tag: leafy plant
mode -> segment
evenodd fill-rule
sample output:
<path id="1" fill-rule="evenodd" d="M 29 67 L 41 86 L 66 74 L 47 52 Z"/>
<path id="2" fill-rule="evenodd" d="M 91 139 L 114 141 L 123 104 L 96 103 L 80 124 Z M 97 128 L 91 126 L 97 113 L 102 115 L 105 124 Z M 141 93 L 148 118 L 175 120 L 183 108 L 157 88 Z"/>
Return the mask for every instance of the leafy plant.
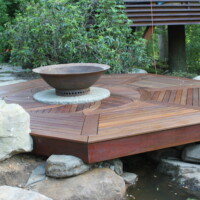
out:
<path id="1" fill-rule="evenodd" d="M 35 2 L 38 0 L 0 0 L 0 38 L 0 62 L 7 61 L 8 61 L 10 53 L 8 46 L 7 40 L 4 36 L 5 26 L 6 23 L 12 23 L 17 13 L 21 12 L 26 7 L 24 6 L 30 2 Z"/>
<path id="2" fill-rule="evenodd" d="M 200 38 L 200 25 L 189 25 L 187 26 L 186 27 L 186 49 L 187 57 L 188 71 L 194 73 L 200 73 Z"/>
<path id="3" fill-rule="evenodd" d="M 188 200 L 196 200 L 198 199 L 190 198 L 185 199 Z"/>
<path id="4" fill-rule="evenodd" d="M 5 54 L 4 56 L 5 52 L 5 48 L 4 50 L 5 44 L 5 43 L 2 37 L 3 37 L 2 34 L 2 33 L 4 30 L 4 25 L 7 21 L 8 23 L 9 17 L 7 11 L 7 6 L 4 1 L 5 0 L 0 0 L 0 12 L 1 10 L 0 15 L 0 62 L 3 61 Z"/>
<path id="5" fill-rule="evenodd" d="M 168 75 L 180 77 L 191 78 L 191 79 L 197 76 L 197 74 L 196 73 L 192 73 L 179 71 L 177 72 L 169 73 Z"/>
<path id="6" fill-rule="evenodd" d="M 150 60 L 146 55 L 145 46 L 145 41 L 142 39 L 138 39 L 136 35 L 132 35 L 129 21 L 123 10 L 124 8 L 121 0 L 103 0 L 99 1 L 85 0 L 74 1 L 72 0 L 42 0 L 37 2 L 31 2 L 26 8 L 23 13 L 19 13 L 16 18 L 14 24 L 7 24 L 7 30 L 5 34 L 8 39 L 11 49 L 11 62 L 17 64 L 22 65 L 31 63 L 35 67 L 43 65 L 58 63 L 89 62 L 105 63 L 111 66 L 111 72 L 119 73 L 128 71 L 134 65 L 140 66 L 141 65 L 145 67 L 149 66 Z"/>

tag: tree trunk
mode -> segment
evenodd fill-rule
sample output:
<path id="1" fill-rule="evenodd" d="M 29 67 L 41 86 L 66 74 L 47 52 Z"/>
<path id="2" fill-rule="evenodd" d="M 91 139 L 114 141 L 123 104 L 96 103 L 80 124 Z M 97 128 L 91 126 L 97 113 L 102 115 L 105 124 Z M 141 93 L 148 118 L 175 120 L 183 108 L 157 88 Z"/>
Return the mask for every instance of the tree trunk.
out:
<path id="1" fill-rule="evenodd" d="M 161 26 L 159 27 L 160 31 L 160 34 L 158 36 L 158 40 L 159 56 L 159 61 L 163 62 L 167 62 L 168 60 L 168 41 L 166 28 L 165 26 Z"/>
<path id="2" fill-rule="evenodd" d="M 168 28 L 168 44 L 169 62 L 170 69 L 172 72 L 177 71 L 181 71 L 185 72 L 186 70 L 186 58 L 185 39 L 185 26 L 183 25 L 169 25 Z"/>

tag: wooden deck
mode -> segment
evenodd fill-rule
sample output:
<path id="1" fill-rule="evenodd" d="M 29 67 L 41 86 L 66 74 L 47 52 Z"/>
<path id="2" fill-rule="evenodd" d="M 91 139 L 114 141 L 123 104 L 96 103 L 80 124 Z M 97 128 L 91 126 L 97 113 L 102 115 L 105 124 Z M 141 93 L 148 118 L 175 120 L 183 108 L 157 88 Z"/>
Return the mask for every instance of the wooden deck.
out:
<path id="1" fill-rule="evenodd" d="M 43 155 L 60 154 L 70 154 L 82 158 L 85 162 L 90 163 L 121 157 L 183 144 L 200 141 L 200 82 L 187 79 L 147 74 L 131 75 L 105 75 L 97 82 L 96 86 L 107 88 L 111 91 L 111 97 L 99 102 L 81 105 L 48 105 L 34 101 L 32 97 L 35 92 L 50 88 L 40 79 L 18 84 L 0 87 L 0 97 L 4 99 L 7 103 L 17 103 L 21 105 L 30 113 L 31 119 L 31 134 L 34 140 L 34 153 Z"/>

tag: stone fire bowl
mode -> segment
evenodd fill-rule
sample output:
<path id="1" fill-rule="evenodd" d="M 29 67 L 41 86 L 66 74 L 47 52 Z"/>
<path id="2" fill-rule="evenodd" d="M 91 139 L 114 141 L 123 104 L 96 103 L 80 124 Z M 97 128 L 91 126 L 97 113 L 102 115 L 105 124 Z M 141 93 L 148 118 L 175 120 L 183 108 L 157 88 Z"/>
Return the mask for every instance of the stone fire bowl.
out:
<path id="1" fill-rule="evenodd" d="M 109 66 L 104 64 L 88 63 L 72 63 L 70 64 L 62 64 L 45 66 L 33 69 L 33 72 L 40 74 L 43 79 L 52 87 L 56 89 L 56 94 L 60 96 L 75 96 L 84 94 L 88 92 L 89 91 L 89 87 L 93 85 L 100 77 L 104 72 L 110 68 Z"/>

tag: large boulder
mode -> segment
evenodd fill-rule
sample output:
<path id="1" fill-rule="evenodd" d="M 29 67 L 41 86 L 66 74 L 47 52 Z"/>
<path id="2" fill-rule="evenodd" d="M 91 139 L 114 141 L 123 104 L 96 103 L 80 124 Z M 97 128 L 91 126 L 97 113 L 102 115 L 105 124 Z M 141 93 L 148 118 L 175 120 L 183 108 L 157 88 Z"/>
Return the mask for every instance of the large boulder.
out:
<path id="1" fill-rule="evenodd" d="M 15 154 L 23 152 L 28 152 L 32 151 L 33 147 L 33 142 L 31 137 L 29 133 L 30 133 L 30 117 L 28 113 L 19 105 L 15 104 L 7 104 L 2 100 L 0 100 L 0 161 L 10 157 Z"/>
<path id="2" fill-rule="evenodd" d="M 137 68 L 132 68 L 130 72 L 128 73 L 137 74 L 144 74 L 148 73 L 146 70 Z"/>
<path id="3" fill-rule="evenodd" d="M 90 168 L 90 166 L 86 164 L 80 159 L 76 157 L 69 155 L 52 155 L 47 159 L 46 168 L 46 175 L 52 177 L 57 178 L 61 178 L 73 176 L 81 174 L 89 170 Z"/>
<path id="4" fill-rule="evenodd" d="M 197 163 L 200 163 L 200 144 L 193 144 L 191 145 L 190 145 L 186 147 L 185 148 L 183 151 L 182 155 L 182 159 L 185 161 Z"/>
<path id="5" fill-rule="evenodd" d="M 195 80 L 200 80 L 200 76 L 198 76 L 200 75 L 196 76 L 192 79 Z"/>
<path id="6" fill-rule="evenodd" d="M 118 176 L 116 173 L 109 169 L 95 169 L 75 177 L 59 179 L 48 178 L 41 182 L 39 182 L 32 187 L 32 190 L 36 191 L 45 195 L 55 200 L 118 200 L 123 199 L 126 189 L 125 183 L 122 177 Z"/>
<path id="7" fill-rule="evenodd" d="M 44 164 L 45 157 L 41 157 L 28 154 L 19 154 L 12 157 L 1 162 L 0 163 L 0 185 L 20 186 L 24 187 L 26 184 L 32 172 L 37 166 L 42 164 L 43 162 Z"/>
<path id="8" fill-rule="evenodd" d="M 188 192 L 200 198 L 200 165 L 194 164 L 192 164 L 176 160 L 163 159 L 158 167 L 158 169 L 160 172 L 170 176 L 174 178 L 173 179 L 178 185 L 178 186 L 182 187 Z"/>
<path id="9" fill-rule="evenodd" d="M 0 99 L 0 111 L 3 107 L 4 105 L 5 107 L 5 101 Z"/>
<path id="10" fill-rule="evenodd" d="M 0 200 L 53 200 L 43 195 L 36 192 L 30 191 L 23 189 L 15 187 L 5 186 L 1 186 L 0 189 Z"/>

